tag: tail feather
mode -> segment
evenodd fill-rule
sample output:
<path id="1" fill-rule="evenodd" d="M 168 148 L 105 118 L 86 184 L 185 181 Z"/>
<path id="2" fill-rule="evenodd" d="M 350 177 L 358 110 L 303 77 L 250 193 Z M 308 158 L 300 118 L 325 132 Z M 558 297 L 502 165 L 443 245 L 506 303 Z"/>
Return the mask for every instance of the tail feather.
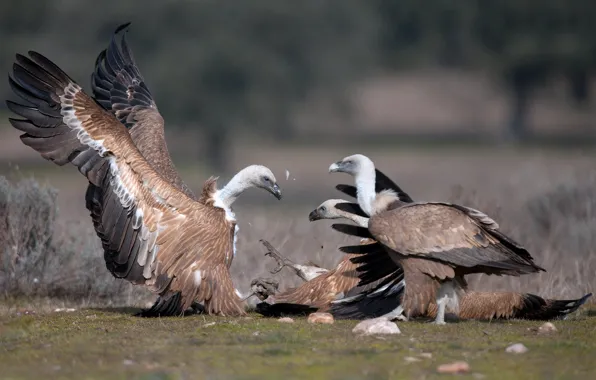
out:
<path id="1" fill-rule="evenodd" d="M 386 278 L 388 279 L 380 282 L 377 285 L 366 290 L 361 290 L 352 295 L 351 292 L 341 299 L 332 302 L 329 311 L 336 319 L 362 319 L 375 318 L 391 312 L 401 305 L 403 293 L 405 289 L 405 282 L 402 276 L 397 275 Z"/>
<path id="2" fill-rule="evenodd" d="M 592 292 L 578 299 L 572 300 L 558 300 L 542 299 L 541 297 L 531 294 L 525 294 L 523 297 L 523 306 L 514 313 L 513 318 L 536 320 L 543 320 L 562 319 L 566 318 L 569 314 L 574 312 L 588 300 L 592 296 Z"/>

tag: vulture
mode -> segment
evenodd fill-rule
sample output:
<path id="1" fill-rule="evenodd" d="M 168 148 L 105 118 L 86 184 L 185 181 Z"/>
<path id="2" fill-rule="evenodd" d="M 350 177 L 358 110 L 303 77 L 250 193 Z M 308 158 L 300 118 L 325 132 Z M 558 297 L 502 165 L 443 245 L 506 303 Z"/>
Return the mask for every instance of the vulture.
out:
<path id="1" fill-rule="evenodd" d="M 229 270 L 236 248 L 237 224 L 231 205 L 244 190 L 253 187 L 265 189 L 280 200 L 281 191 L 272 172 L 264 166 L 252 165 L 237 173 L 223 189 L 217 189 L 217 178 L 211 177 L 205 182 L 199 200 L 194 200 L 167 180 L 151 166 L 138 149 L 125 125 L 111 112 L 105 109 L 100 102 L 86 94 L 79 85 L 55 64 L 37 52 L 29 51 L 29 57 L 17 54 L 9 84 L 13 90 L 26 104 L 7 101 L 8 108 L 23 119 L 9 118 L 13 127 L 23 132 L 21 141 L 38 152 L 46 159 L 60 166 L 71 163 L 85 176 L 93 187 L 88 203 L 95 230 L 102 243 L 107 268 L 114 276 L 138 285 L 143 285 L 166 301 L 166 307 L 159 308 L 162 316 L 182 313 L 194 302 L 203 303 L 206 313 L 229 316 L 245 314 L 243 303 L 235 290 Z"/>
<path id="2" fill-rule="evenodd" d="M 343 172 L 353 176 L 356 183 L 358 204 L 365 213 L 370 216 L 368 228 L 358 226 L 335 224 L 333 228 L 350 235 L 373 239 L 377 242 L 363 246 L 343 247 L 342 251 L 361 252 L 372 261 L 383 255 L 388 256 L 403 268 L 406 287 L 401 305 L 407 317 L 427 313 L 432 300 L 436 299 L 437 308 L 435 324 L 445 324 L 444 316 L 447 309 L 459 315 L 460 300 L 465 293 L 467 284 L 464 278 L 465 274 L 480 273 L 517 276 L 546 270 L 535 264 L 529 251 L 499 231 L 498 224 L 482 212 L 471 208 L 443 202 L 403 202 L 395 191 L 385 190 L 379 193 L 375 193 L 375 165 L 367 156 L 356 154 L 330 165 L 329 172 Z"/>

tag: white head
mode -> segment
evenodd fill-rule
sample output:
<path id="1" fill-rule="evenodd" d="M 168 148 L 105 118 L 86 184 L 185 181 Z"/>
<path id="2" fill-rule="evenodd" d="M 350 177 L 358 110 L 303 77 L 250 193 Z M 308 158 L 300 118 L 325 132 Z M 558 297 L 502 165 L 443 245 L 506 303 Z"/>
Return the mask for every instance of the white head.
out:
<path id="1" fill-rule="evenodd" d="M 329 173 L 336 172 L 343 172 L 351 175 L 355 177 L 372 174 L 374 181 L 375 171 L 375 166 L 373 162 L 368 157 L 361 154 L 357 154 L 346 157 L 339 161 L 332 164 L 329 168 Z"/>
<path id="2" fill-rule="evenodd" d="M 367 157 L 361 154 L 356 154 L 351 156 L 346 157 L 340 161 L 333 163 L 329 168 L 329 173 L 338 172 L 343 172 L 352 175 L 355 179 L 357 189 L 358 201 L 361 208 L 369 215 L 371 214 L 375 197 L 375 184 L 376 176 L 374 163 Z"/>
<path id="3" fill-rule="evenodd" d="M 324 219 L 340 219 L 344 218 L 352 221 L 361 226 L 367 227 L 368 223 L 368 218 L 362 216 L 357 213 L 362 210 L 357 210 L 358 206 L 351 202 L 340 199 L 330 199 L 325 201 L 309 214 L 309 221 L 314 221 Z M 336 207 L 338 204 L 342 204 L 344 209 L 340 209 Z M 354 208 L 354 212 L 343 210 L 346 209 L 351 209 Z"/>
<path id="4" fill-rule="evenodd" d="M 241 193 L 250 188 L 260 188 L 272 193 L 279 201 L 282 197 L 281 189 L 278 184 L 275 177 L 270 169 L 261 165 L 252 165 L 243 169 L 234 176 L 223 189 L 218 191 L 219 197 L 225 205 L 229 207 L 237 198 Z"/>

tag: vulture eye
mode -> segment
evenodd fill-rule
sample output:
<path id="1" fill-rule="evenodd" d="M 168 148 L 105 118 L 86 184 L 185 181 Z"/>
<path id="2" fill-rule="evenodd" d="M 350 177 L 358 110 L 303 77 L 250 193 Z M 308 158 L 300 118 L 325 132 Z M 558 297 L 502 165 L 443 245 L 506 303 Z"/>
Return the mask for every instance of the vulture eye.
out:
<path id="1" fill-rule="evenodd" d="M 323 205 L 320 209 L 321 212 L 326 212 L 326 207 L 324 206 Z"/>
<path id="2" fill-rule="evenodd" d="M 262 179 L 264 182 L 270 182 L 270 178 L 267 176 L 263 176 Z"/>

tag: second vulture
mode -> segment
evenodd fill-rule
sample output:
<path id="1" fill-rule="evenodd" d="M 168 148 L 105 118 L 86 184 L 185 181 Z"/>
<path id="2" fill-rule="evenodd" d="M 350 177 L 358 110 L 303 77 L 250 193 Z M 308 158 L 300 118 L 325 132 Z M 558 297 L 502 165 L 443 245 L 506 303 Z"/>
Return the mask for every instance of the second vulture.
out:
<path id="1" fill-rule="evenodd" d="M 498 224 L 482 212 L 467 207 L 441 202 L 421 202 L 407 203 L 400 200 L 396 193 L 391 191 L 375 192 L 375 165 L 369 158 L 360 154 L 347 157 L 331 165 L 328 171 L 347 173 L 355 177 L 358 203 L 364 212 L 370 216 L 368 228 L 345 225 L 334 225 L 334 228 L 348 234 L 373 239 L 378 242 L 365 247 L 355 246 L 347 249 L 355 253 L 360 251 L 373 258 L 379 255 L 387 255 L 403 268 L 406 284 L 402 305 L 407 317 L 412 314 L 424 314 L 435 297 L 438 308 L 435 323 L 444 324 L 445 310 L 459 313 L 459 300 L 465 293 L 467 286 L 464 275 L 474 273 L 482 273 L 500 275 L 518 275 L 543 271 L 523 247 L 499 231 Z"/>

